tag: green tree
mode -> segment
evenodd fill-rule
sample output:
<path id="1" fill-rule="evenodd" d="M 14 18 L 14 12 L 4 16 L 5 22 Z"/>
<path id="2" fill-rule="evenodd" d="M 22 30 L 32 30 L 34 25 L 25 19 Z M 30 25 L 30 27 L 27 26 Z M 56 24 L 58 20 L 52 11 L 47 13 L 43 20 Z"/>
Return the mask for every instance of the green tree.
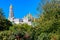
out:
<path id="1" fill-rule="evenodd" d="M 55 33 L 55 35 L 60 35 L 59 33 L 60 33 L 60 32 L 58 32 L 60 30 L 60 11 L 59 11 L 60 10 L 60 1 L 52 0 L 46 2 L 42 7 L 44 9 L 42 10 L 43 11 L 38 20 L 37 23 L 39 23 L 39 25 L 38 25 L 40 29 L 42 29 L 41 33 L 47 33 L 48 35 L 47 36 L 49 35 L 49 37 L 48 38 L 52 38 L 50 40 L 53 39 L 53 40 L 59 40 L 59 36 L 58 37 L 55 36 L 55 37 L 50 37 L 50 36 L 52 36 L 52 34 L 54 34 Z M 40 7 L 39 7 L 40 10 Z M 40 37 L 43 38 L 43 37 Z M 50 33 L 52 33 L 50 34 Z M 40 35 L 42 35 L 40 34 Z M 43 35 L 44 36 L 44 35 Z M 54 35 L 53 35 L 54 36 Z M 39 38 L 38 39 L 39 39 Z M 43 40 L 43 39 L 42 39 Z"/>
<path id="2" fill-rule="evenodd" d="M 9 26 L 12 26 L 11 22 L 5 18 L 3 10 L 0 8 L 0 30 L 4 30 L 9 29 Z"/>

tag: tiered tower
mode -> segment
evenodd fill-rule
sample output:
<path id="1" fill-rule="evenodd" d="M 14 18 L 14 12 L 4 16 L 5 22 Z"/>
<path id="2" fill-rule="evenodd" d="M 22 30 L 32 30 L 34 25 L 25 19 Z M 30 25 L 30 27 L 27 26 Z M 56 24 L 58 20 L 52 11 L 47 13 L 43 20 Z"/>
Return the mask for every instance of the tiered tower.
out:
<path id="1" fill-rule="evenodd" d="M 14 20 L 14 16 L 12 4 L 11 6 L 10 4 L 9 15 L 8 19 L 12 22 Z"/>

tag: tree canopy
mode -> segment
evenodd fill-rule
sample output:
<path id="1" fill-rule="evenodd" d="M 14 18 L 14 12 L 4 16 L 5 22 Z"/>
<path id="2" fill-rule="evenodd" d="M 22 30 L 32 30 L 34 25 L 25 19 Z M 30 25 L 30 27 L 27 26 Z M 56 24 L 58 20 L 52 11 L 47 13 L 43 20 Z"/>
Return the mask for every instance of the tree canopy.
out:
<path id="1" fill-rule="evenodd" d="M 33 26 L 32 25 L 28 25 L 28 24 L 18 24 L 19 25 L 15 24 L 11 26 L 11 22 L 8 20 L 2 15 L 3 12 L 2 11 L 0 11 L 0 14 L 1 14 L 1 19 L 0 19 L 0 30 L 5 30 L 0 32 L 0 40 L 60 40 L 60 1 L 57 1 L 57 0 L 47 0 L 47 1 L 45 0 L 45 1 L 44 0 L 41 0 L 45 2 L 42 6 L 42 14 L 39 15 L 39 18 L 35 19 L 35 21 L 33 21 L 34 23 Z M 38 8 L 40 12 L 40 6 Z M 8 30 L 6 30 L 7 28 Z M 2 19 L 4 19 L 2 20 Z M 35 25 L 36 24 L 36 25 Z M 11 26 L 11 27 L 10 26 Z M 34 27 L 33 27 L 34 26 Z M 2 29 L 1 29 L 2 28 Z"/>
<path id="2" fill-rule="evenodd" d="M 3 10 L 0 8 L 0 30 L 5 30 L 9 29 L 9 26 L 12 26 L 12 23 L 8 20 L 5 18 Z"/>

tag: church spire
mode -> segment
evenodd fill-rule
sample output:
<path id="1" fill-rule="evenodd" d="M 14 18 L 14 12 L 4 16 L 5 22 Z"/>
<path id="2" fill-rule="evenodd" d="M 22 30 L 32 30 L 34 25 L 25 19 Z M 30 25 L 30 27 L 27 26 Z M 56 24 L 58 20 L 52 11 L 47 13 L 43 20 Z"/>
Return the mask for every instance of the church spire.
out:
<path id="1" fill-rule="evenodd" d="M 9 18 L 13 18 L 14 16 L 13 12 L 13 8 L 11 4 L 10 6 L 9 11 Z"/>

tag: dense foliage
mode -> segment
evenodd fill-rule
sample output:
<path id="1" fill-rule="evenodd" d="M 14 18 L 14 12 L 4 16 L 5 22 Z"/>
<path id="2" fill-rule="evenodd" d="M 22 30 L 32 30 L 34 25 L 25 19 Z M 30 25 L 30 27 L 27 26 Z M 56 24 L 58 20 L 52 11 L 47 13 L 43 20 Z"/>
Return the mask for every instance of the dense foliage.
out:
<path id="1" fill-rule="evenodd" d="M 38 39 L 41 40 L 60 40 L 60 31 L 59 33 L 60 29 L 60 5 L 59 1 L 52 0 L 54 1 L 48 2 L 47 1 L 46 5 L 43 5 L 43 13 L 38 20 L 38 22 L 40 25 L 40 29 L 42 29 L 42 31 L 40 35 L 40 37 L 38 34 L 39 38 Z M 38 24 L 38 26 L 39 26 L 39 25 Z M 36 39 L 36 40 L 37 40 L 37 39 Z"/>
<path id="2" fill-rule="evenodd" d="M 5 20 L 5 17 L 1 14 L 2 12 L 1 10 L 0 13 L 2 18 L 0 19 L 0 40 L 60 40 L 60 4 L 59 1 L 56 1 L 56 0 L 47 1 L 42 7 L 43 8 L 43 11 L 41 15 L 39 15 L 39 18 L 36 19 L 35 21 L 32 22 L 35 24 L 33 26 L 32 25 L 27 25 L 27 24 L 19 24 L 17 25 L 15 24 L 11 26 L 11 24 L 10 24 L 11 22 L 9 22 L 8 20 Z M 9 30 L 4 30 L 8 28 Z M 40 6 L 39 6 L 39 9 L 40 9 Z M 1 30 L 3 30 L 2 32 Z M 1 26 L 1 25 L 3 25 Z M 3 20 L 2 20 L 3 19 Z M 11 27 L 10 26 L 11 26 Z M 2 29 L 1 28 L 2 28 Z"/>
<path id="3" fill-rule="evenodd" d="M 4 30 L 8 30 L 10 25 L 11 26 L 12 26 L 11 22 L 5 18 L 3 10 L 0 8 L 0 31 Z"/>

